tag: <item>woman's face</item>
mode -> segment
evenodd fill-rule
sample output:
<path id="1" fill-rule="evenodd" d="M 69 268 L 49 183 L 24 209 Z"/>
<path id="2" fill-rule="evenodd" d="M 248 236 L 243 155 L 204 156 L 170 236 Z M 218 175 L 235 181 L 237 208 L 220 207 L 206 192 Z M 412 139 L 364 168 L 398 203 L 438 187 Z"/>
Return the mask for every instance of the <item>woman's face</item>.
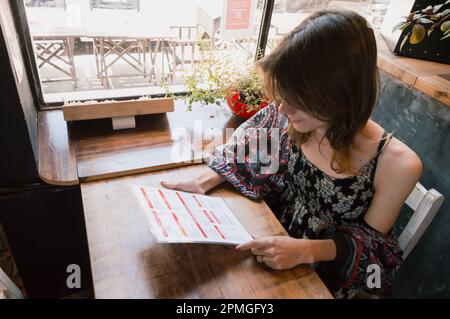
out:
<path id="1" fill-rule="evenodd" d="M 279 104 L 279 111 L 284 114 L 288 117 L 289 121 L 293 126 L 295 130 L 301 133 L 306 133 L 311 132 L 318 129 L 325 129 L 328 127 L 328 123 L 320 120 L 305 112 L 297 108 L 291 107 L 284 101 Z"/>

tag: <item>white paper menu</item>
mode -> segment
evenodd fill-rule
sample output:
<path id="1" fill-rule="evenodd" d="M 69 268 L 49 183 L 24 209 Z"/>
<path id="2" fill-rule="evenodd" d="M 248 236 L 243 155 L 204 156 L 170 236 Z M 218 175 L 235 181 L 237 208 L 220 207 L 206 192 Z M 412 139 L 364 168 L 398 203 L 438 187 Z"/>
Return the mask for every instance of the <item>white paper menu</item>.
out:
<path id="1" fill-rule="evenodd" d="M 251 236 L 241 224 L 228 207 L 223 199 L 216 197 L 171 190 L 162 188 L 158 188 L 139 185 L 133 185 L 133 190 L 144 212 L 148 219 L 153 235 L 158 242 L 173 243 L 205 243 L 216 244 L 235 245 L 252 240 Z"/>

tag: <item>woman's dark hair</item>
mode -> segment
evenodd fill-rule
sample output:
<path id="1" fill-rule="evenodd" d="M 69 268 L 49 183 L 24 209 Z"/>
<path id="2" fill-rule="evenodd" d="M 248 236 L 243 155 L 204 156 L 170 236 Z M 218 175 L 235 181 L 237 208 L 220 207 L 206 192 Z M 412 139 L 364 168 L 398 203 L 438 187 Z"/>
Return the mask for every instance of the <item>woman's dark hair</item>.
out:
<path id="1" fill-rule="evenodd" d="M 319 119 L 327 122 L 330 126 L 325 135 L 334 151 L 330 167 L 337 173 L 349 172 L 355 174 L 351 165 L 350 152 L 354 137 L 360 131 L 366 136 L 364 129 L 378 98 L 379 86 L 379 76 L 377 66 L 377 50 L 374 32 L 365 19 L 355 12 L 342 10 L 322 10 L 311 15 L 285 37 L 273 52 L 258 63 L 263 72 L 266 90 L 271 99 L 278 102 L 285 101 L 289 106 L 300 109 Z M 300 145 L 308 140 L 310 133 L 297 133 L 290 123 L 289 132 L 293 141 Z"/>

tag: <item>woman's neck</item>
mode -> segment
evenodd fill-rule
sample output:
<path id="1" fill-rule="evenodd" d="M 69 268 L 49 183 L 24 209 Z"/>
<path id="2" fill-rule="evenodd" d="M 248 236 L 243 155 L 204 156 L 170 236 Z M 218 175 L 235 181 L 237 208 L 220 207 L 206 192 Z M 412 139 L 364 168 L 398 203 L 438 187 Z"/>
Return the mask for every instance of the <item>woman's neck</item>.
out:
<path id="1" fill-rule="evenodd" d="M 326 146 L 330 145 L 328 140 L 325 136 L 327 129 L 327 127 L 321 127 L 311 132 L 310 137 L 311 139 L 312 137 L 313 142 L 322 145 L 326 145 Z"/>
<path id="2" fill-rule="evenodd" d="M 382 130 L 380 126 L 374 122 L 369 120 L 364 128 L 365 134 L 363 134 L 362 130 L 355 135 L 353 139 L 353 146 L 357 149 L 364 149 L 370 141 L 377 142 L 379 135 L 380 128 Z M 329 140 L 326 137 L 327 127 L 321 127 L 311 132 L 310 138 L 312 138 L 311 142 L 315 144 L 316 143 L 321 146 L 330 146 Z"/>

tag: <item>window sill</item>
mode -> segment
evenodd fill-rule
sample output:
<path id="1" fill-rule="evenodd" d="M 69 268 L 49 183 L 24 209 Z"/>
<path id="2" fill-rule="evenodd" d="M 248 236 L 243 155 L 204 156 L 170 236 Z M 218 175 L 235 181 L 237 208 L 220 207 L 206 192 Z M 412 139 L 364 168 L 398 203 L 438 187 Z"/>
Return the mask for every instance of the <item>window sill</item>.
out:
<path id="1" fill-rule="evenodd" d="M 112 130 L 110 119 L 73 122 L 66 123 L 63 119 L 62 110 L 43 111 L 39 113 L 38 152 L 39 156 L 38 160 L 39 174 L 42 179 L 49 184 L 66 186 L 78 184 L 82 182 L 99 180 L 201 163 L 201 158 L 196 158 L 193 154 L 190 159 L 178 160 L 171 158 L 176 142 L 173 137 L 183 129 L 189 132 L 188 137 L 193 138 L 194 127 L 203 125 L 203 133 L 223 134 L 216 141 L 204 135 L 202 141 L 203 149 L 207 150 L 224 142 L 225 128 L 235 128 L 242 124 L 241 120 L 216 106 L 203 107 L 195 105 L 192 112 L 186 111 L 186 104 L 178 99 L 175 103 L 175 111 L 170 113 L 141 116 L 136 119 L 137 125 L 136 129 L 117 131 Z"/>

